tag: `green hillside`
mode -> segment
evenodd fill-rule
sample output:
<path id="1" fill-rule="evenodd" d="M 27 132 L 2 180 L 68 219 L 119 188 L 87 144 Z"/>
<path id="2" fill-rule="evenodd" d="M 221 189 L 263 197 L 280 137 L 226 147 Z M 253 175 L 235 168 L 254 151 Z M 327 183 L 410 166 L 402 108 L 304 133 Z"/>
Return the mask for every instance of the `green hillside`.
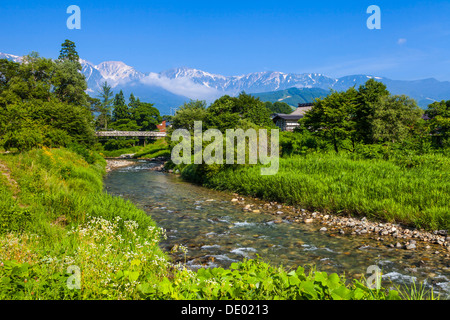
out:
<path id="1" fill-rule="evenodd" d="M 289 88 L 289 89 L 277 91 L 260 93 L 252 93 L 251 95 L 261 98 L 259 99 L 264 102 L 268 101 L 273 103 L 278 101 L 288 103 L 290 106 L 297 107 L 299 103 L 309 103 L 314 101 L 314 99 L 324 97 L 328 95 L 329 91 L 323 89 L 317 88 L 301 88 L 303 89 L 295 88 Z"/>

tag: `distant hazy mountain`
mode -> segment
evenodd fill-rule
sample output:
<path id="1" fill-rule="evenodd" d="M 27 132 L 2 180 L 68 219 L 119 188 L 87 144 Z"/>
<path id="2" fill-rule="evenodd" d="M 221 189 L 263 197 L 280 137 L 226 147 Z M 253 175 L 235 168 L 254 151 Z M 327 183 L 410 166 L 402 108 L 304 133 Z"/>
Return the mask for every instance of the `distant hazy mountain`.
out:
<path id="1" fill-rule="evenodd" d="M 260 98 L 260 100 L 265 102 L 268 101 L 273 103 L 276 102 L 284 102 L 293 107 L 297 107 L 299 103 L 309 103 L 313 102 L 316 98 L 320 98 L 325 97 L 331 92 L 320 88 L 288 88 L 290 89 L 269 92 L 259 93 L 253 93 L 252 95 Z"/>
<path id="2" fill-rule="evenodd" d="M 243 91 L 254 94 L 269 93 L 269 95 L 258 95 L 269 101 L 282 99 L 289 104 L 296 105 L 297 100 L 308 102 L 315 97 L 323 95 L 333 89 L 338 91 L 345 90 L 353 86 L 359 87 L 372 77 L 386 84 L 391 94 L 404 94 L 416 99 L 421 107 L 425 107 L 433 101 L 450 100 L 450 82 L 433 79 L 429 79 L 410 81 L 395 80 L 367 75 L 354 75 L 337 78 L 332 78 L 316 73 L 299 74 L 278 72 L 259 72 L 236 76 L 226 76 L 210 73 L 196 69 L 184 67 L 169 70 L 157 73 L 153 72 L 143 73 L 122 62 L 113 61 L 103 62 L 97 65 L 91 63 L 85 60 L 80 60 L 83 67 L 82 71 L 88 81 L 88 94 L 95 96 L 101 83 L 107 81 L 115 93 L 122 89 L 126 97 L 132 92 L 143 101 L 154 103 L 162 114 L 169 114 L 171 110 L 192 99 L 204 100 L 211 102 L 223 95 L 236 95 Z M 22 57 L 0 53 L 0 57 L 15 61 L 20 61 Z M 292 88 L 312 90 L 292 91 Z M 273 93 L 276 91 L 283 91 L 280 93 Z"/>

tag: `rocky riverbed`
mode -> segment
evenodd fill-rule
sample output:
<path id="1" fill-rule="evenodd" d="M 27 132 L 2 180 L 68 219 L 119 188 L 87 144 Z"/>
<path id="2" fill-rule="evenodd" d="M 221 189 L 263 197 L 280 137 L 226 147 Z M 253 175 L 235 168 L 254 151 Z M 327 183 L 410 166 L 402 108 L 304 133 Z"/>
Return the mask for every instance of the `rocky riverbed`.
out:
<path id="1" fill-rule="evenodd" d="M 121 168 L 133 165 L 137 162 L 131 160 L 113 159 L 106 159 L 106 164 L 107 162 L 106 168 L 106 172 L 109 172 L 115 169 Z"/>
<path id="2" fill-rule="evenodd" d="M 317 211 L 311 212 L 301 208 L 280 204 L 276 202 L 262 202 L 256 198 L 251 198 L 253 204 L 247 204 L 244 197 L 235 194 L 231 202 L 241 206 L 244 212 L 260 213 L 261 212 L 270 213 L 276 217 L 273 223 L 280 223 L 286 220 L 294 223 L 317 224 L 320 228 L 318 226 L 318 232 L 326 233 L 330 236 L 343 235 L 359 236 L 368 237 L 384 243 L 387 247 L 408 250 L 426 250 L 430 251 L 434 254 L 443 254 L 450 258 L 450 236 L 447 230 L 437 230 L 432 232 L 411 228 L 398 224 L 370 221 L 366 217 L 360 218 L 345 216 L 339 216 L 328 213 L 322 213 Z M 255 205 L 253 201 L 259 201 L 260 204 Z"/>

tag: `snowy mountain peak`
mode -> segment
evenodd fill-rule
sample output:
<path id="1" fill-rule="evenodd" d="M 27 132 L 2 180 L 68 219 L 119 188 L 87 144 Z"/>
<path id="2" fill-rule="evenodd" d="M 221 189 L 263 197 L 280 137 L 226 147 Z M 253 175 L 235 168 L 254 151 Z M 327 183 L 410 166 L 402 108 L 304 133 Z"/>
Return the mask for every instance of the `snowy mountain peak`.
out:
<path id="1" fill-rule="evenodd" d="M 20 62 L 22 61 L 22 57 L 10 54 L 2 53 L 0 53 L 0 59 L 6 59 L 10 61 L 16 62 Z"/>
<path id="2" fill-rule="evenodd" d="M 114 91 L 134 92 L 137 96 L 141 96 L 141 100 L 156 101 L 160 97 L 163 104 L 175 107 L 184 99 L 195 99 L 211 101 L 225 94 L 236 95 L 243 91 L 250 93 L 270 92 L 294 88 L 318 88 L 326 90 L 334 89 L 338 91 L 346 90 L 350 87 L 362 85 L 369 79 L 375 79 L 384 83 L 392 94 L 405 94 L 418 100 L 419 104 L 425 105 L 432 100 L 450 100 L 450 82 L 433 79 L 428 79 L 409 81 L 392 80 L 372 75 L 351 75 L 338 78 L 328 77 L 319 73 L 287 73 L 276 71 L 263 71 L 234 76 L 224 76 L 203 71 L 198 69 L 186 67 L 175 68 L 158 73 L 153 72 L 143 73 L 120 61 L 107 61 L 96 65 L 81 58 L 82 72 L 85 76 L 88 84 L 88 92 L 92 93 L 98 91 L 101 84 L 107 81 Z M 0 59 L 6 59 L 13 61 L 20 62 L 23 58 L 12 54 L 0 53 Z"/>
<path id="3" fill-rule="evenodd" d="M 97 65 L 97 70 L 99 70 L 101 74 L 104 78 L 115 82 L 118 81 L 125 80 L 125 81 L 139 78 L 144 75 L 137 71 L 133 68 L 120 61 L 106 61 L 108 62 L 103 62 Z"/>

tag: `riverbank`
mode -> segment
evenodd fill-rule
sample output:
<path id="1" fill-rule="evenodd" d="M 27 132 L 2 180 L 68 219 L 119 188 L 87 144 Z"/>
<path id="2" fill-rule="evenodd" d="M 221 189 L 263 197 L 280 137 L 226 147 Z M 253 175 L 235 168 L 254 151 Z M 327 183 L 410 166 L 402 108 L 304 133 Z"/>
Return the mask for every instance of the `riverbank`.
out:
<path id="1" fill-rule="evenodd" d="M 292 206 L 275 202 L 265 202 L 258 199 L 234 193 L 230 201 L 236 205 L 240 206 L 243 212 L 262 213 L 260 212 L 269 213 L 274 216 L 274 223 L 281 223 L 284 221 L 288 221 L 292 223 L 300 223 L 321 225 L 316 230 L 331 237 L 342 236 L 355 236 L 373 239 L 381 242 L 388 248 L 393 248 L 405 250 L 425 250 L 433 254 L 439 254 L 450 258 L 450 235 L 448 235 L 447 230 L 441 230 L 429 231 L 412 228 L 398 224 L 379 221 L 369 221 L 366 217 L 360 218 L 348 216 L 341 216 L 328 212 L 322 213 L 318 211 L 312 212 L 297 206 Z M 250 201 L 253 204 L 247 204 L 246 199 Z M 256 201 L 260 205 L 254 205 Z"/>

